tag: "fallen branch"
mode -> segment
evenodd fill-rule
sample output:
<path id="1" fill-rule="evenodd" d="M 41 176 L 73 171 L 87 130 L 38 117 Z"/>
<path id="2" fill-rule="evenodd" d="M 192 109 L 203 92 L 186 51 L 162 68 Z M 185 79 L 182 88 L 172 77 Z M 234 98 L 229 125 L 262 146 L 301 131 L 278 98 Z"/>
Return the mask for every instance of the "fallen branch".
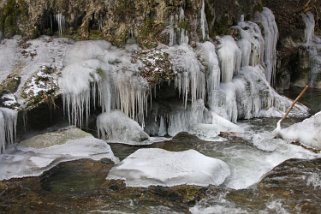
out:
<path id="1" fill-rule="evenodd" d="M 309 86 L 307 84 L 304 88 L 294 101 L 293 101 L 291 106 L 290 106 L 285 114 L 280 121 L 282 122 L 285 118 L 287 118 L 288 115 L 298 101 L 304 94 L 307 90 Z"/>

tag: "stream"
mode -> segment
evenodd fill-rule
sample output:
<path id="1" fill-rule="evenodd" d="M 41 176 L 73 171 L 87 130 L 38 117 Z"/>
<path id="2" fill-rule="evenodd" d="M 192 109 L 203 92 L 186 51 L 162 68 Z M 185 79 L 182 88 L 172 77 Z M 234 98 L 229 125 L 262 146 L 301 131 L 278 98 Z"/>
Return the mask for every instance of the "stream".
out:
<path id="1" fill-rule="evenodd" d="M 132 146 L 120 144 L 110 144 L 115 156 L 122 160 L 140 148 L 160 148 L 170 151 L 182 151 L 193 149 L 207 156 L 221 159 L 229 165 L 231 174 L 222 185 L 205 187 L 188 186 L 136 188 L 128 187 L 121 181 L 106 181 L 106 176 L 114 164 L 107 159 L 96 161 L 82 159 L 59 164 L 38 177 L 15 179 L 0 182 L 0 212 L 20 213 L 18 212 L 32 213 L 34 209 L 40 212 L 48 212 L 63 213 L 67 212 L 88 213 L 227 213 L 318 213 L 320 209 L 321 196 L 320 192 L 321 180 L 320 154 L 306 149 L 298 145 L 284 143 L 282 140 L 274 138 L 271 133 L 276 126 L 278 119 L 274 118 L 258 118 L 250 120 L 238 121 L 238 125 L 244 130 L 243 134 L 222 136 L 219 141 L 208 141 L 186 133 L 181 133 L 170 139 L 147 146 Z M 310 104 L 311 112 L 315 114 L 320 108 L 321 90 L 309 90 L 302 100 L 303 104 Z M 299 121 L 293 118 L 285 120 L 282 126 L 286 127 Z M 286 92 L 288 96 L 295 97 L 299 92 L 293 90 Z"/>

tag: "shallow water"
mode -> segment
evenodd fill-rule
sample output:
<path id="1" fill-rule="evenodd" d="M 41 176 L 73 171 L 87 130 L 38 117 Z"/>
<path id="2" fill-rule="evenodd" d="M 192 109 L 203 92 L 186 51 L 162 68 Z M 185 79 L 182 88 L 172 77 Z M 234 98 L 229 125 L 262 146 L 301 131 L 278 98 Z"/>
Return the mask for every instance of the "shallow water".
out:
<path id="1" fill-rule="evenodd" d="M 300 102 L 310 108 L 310 110 L 311 114 L 315 114 L 317 112 L 321 110 L 321 89 L 312 88 L 308 88 L 308 89 L 304 95 L 300 98 L 299 102 Z M 283 91 L 283 95 L 288 97 L 292 99 L 295 99 L 302 90 L 302 88 L 294 87 L 293 87 L 288 90 Z"/>
<path id="2" fill-rule="evenodd" d="M 45 212 L 51 207 L 52 212 L 116 213 L 259 213 L 318 213 L 321 201 L 320 188 L 321 172 L 320 161 L 312 164 L 308 162 L 303 164 L 295 162 L 281 166 L 279 171 L 273 172 L 276 166 L 286 160 L 293 158 L 311 159 L 321 157 L 320 155 L 296 145 L 288 144 L 279 139 L 274 139 L 271 133 L 275 128 L 278 118 L 267 118 L 239 121 L 238 125 L 244 129 L 244 133 L 236 136 L 226 135 L 224 141 L 205 141 L 187 133 L 181 133 L 172 139 L 147 146 L 133 146 L 118 144 L 110 144 L 114 154 L 122 160 L 140 148 L 160 148 L 170 151 L 182 151 L 190 149 L 194 149 L 205 155 L 223 160 L 229 165 L 232 173 L 220 187 L 174 187 L 126 188 L 122 182 L 106 181 L 106 177 L 113 163 L 105 160 L 98 161 L 79 160 L 61 164 L 46 172 L 42 176 L 31 179 L 27 178 L 5 182 L 0 182 L 0 212 L 12 212 L 41 210 Z M 309 102 L 313 102 L 310 107 L 315 113 L 320 105 L 317 97 L 312 95 L 309 90 L 305 98 Z M 282 124 L 283 128 L 301 120 L 299 119 L 287 119 Z M 321 91 L 317 95 L 321 98 Z"/>

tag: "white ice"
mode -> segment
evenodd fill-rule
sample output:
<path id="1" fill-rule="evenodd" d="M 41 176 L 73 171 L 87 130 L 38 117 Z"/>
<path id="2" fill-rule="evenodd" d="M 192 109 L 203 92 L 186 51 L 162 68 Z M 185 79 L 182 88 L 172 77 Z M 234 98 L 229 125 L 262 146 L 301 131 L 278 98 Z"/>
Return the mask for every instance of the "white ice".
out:
<path id="1" fill-rule="evenodd" d="M 131 119 L 122 112 L 117 110 L 109 113 L 104 113 L 99 115 L 97 119 L 97 130 L 99 138 L 105 139 L 109 142 L 118 143 L 122 143 L 132 145 L 144 145 L 153 143 L 149 139 L 149 135 L 144 132 L 139 124 L 135 121 Z"/>
<path id="2" fill-rule="evenodd" d="M 64 62 L 65 67 L 62 71 L 62 76 L 59 81 L 63 96 L 64 106 L 69 118 L 69 121 L 73 124 L 81 126 L 86 124 L 90 111 L 90 106 L 101 106 L 103 112 L 108 112 L 112 109 L 120 109 L 127 115 L 143 124 L 144 122 L 144 116 L 146 111 L 149 88 L 147 81 L 138 75 L 141 64 L 140 61 L 133 62 L 132 58 L 132 54 L 139 49 L 135 46 L 128 46 L 124 49 L 119 49 L 113 46 L 109 43 L 105 41 L 82 41 L 76 43 L 67 50 Z"/>
<path id="3" fill-rule="evenodd" d="M 170 152 L 165 150 L 155 148 L 141 149 L 132 154 L 110 170 L 107 179 L 124 179 L 127 186 L 142 187 L 147 187 L 152 185 L 171 186 L 187 184 L 188 185 L 207 186 L 211 184 L 214 185 L 219 185 L 223 183 L 226 178 L 230 173 L 229 167 L 223 161 L 205 156 L 195 150 L 191 150 L 179 152 Z"/>
<path id="4" fill-rule="evenodd" d="M 220 43 L 217 52 L 217 54 L 219 58 L 221 66 L 222 82 L 225 83 L 232 81 L 234 75 L 235 75 L 239 72 L 241 64 L 241 51 L 232 36 L 225 36 L 218 39 L 219 43 Z"/>
<path id="5" fill-rule="evenodd" d="M 265 46 L 264 51 L 264 63 L 266 68 L 265 73 L 266 78 L 270 84 L 274 84 L 276 69 L 276 64 L 277 54 L 276 47 L 279 35 L 278 29 L 273 12 L 268 8 L 264 7 L 262 13 L 258 14 L 256 22 L 260 22 L 263 26 L 264 30 L 264 37 L 265 43 L 264 41 Z"/>
<path id="6" fill-rule="evenodd" d="M 13 144 L 15 140 L 16 134 L 16 129 L 17 117 L 18 113 L 17 111 L 6 108 L 0 108 L 0 154 L 5 151 L 7 144 Z"/>
<path id="7" fill-rule="evenodd" d="M 9 149 L 7 149 L 5 153 L 0 154 L 0 180 L 5 180 L 13 178 L 18 178 L 32 176 L 39 176 L 45 171 L 53 167 L 59 163 L 79 159 L 88 159 L 99 160 L 103 158 L 107 158 L 117 163 L 119 159 L 115 157 L 108 144 L 102 140 L 97 139 L 89 134 L 82 134 L 82 136 L 76 137 L 68 136 L 68 133 L 62 136 L 56 133 L 47 133 L 42 136 L 36 136 L 18 144 L 11 145 Z M 51 143 L 48 145 L 48 140 Z M 83 131 L 77 131 L 78 133 Z"/>
<path id="8" fill-rule="evenodd" d="M 311 117 L 299 123 L 297 123 L 287 128 L 281 129 L 278 134 L 284 139 L 288 140 L 289 141 L 298 142 L 309 147 L 315 148 L 317 149 L 321 149 L 321 112 L 319 112 Z"/>

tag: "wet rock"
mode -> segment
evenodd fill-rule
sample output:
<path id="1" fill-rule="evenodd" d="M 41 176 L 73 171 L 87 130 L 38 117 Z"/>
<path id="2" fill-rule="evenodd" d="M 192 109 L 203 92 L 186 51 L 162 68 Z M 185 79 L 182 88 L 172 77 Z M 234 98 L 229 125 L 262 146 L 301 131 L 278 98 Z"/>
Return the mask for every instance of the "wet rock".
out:
<path id="1" fill-rule="evenodd" d="M 265 210 L 271 212 L 277 209 L 282 209 L 290 213 L 296 212 L 303 213 L 319 213 L 321 209 L 319 205 L 321 201 L 320 186 L 321 188 L 321 159 L 309 160 L 292 159 L 284 162 L 265 175 L 263 179 L 258 184 L 252 188 L 244 190 L 232 191 L 227 194 L 228 201 L 229 200 L 237 205 L 237 207 L 241 207 L 251 211 Z"/>
<path id="2" fill-rule="evenodd" d="M 4 194 L 0 196 L 1 203 L 0 208 L 0 212 L 19 212 L 19 210 L 23 210 L 27 212 L 35 211 L 40 212 L 47 212 L 49 208 L 51 212 L 99 212 L 99 211 L 140 213 L 145 212 L 149 213 L 153 212 L 160 213 L 168 212 L 173 213 L 187 213 L 190 205 L 191 206 L 205 194 L 206 189 L 201 187 L 189 186 L 184 185 L 170 188 L 160 187 L 156 186 L 148 188 L 126 188 L 122 181 L 106 181 L 105 177 L 112 164 L 105 163 L 89 160 L 79 160 L 60 164 L 43 174 L 41 177 L 18 179 L 14 179 L 0 182 L 0 192 L 4 189 L 6 190 Z"/>

